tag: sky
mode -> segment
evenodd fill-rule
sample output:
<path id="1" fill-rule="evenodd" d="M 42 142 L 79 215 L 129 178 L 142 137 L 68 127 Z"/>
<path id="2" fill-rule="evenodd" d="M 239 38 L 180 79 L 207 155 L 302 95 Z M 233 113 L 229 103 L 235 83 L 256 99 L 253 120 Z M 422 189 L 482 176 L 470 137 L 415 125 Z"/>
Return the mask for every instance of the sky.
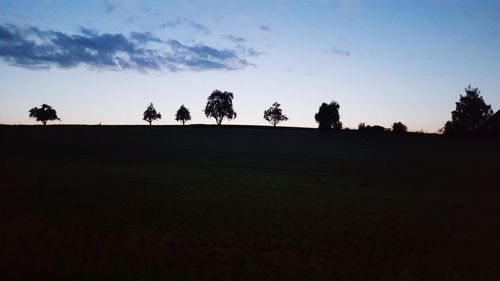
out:
<path id="1" fill-rule="evenodd" d="M 484 99 L 495 111 L 500 109 L 500 0 L 275 0 L 185 0 L 166 1 L 142 0 L 51 0 L 0 0 L 0 124 L 36 124 L 35 120 L 29 118 L 28 110 L 45 102 L 56 109 L 61 121 L 50 122 L 56 124 L 148 124 L 141 119 L 146 106 L 152 102 L 163 118 L 154 124 L 176 124 L 174 114 L 183 103 L 191 112 L 191 123 L 215 124 L 215 120 L 206 118 L 203 111 L 208 95 L 215 89 L 234 93 L 234 108 L 239 116 L 227 124 L 267 125 L 262 113 L 277 100 L 289 119 L 283 126 L 317 127 L 314 116 L 322 102 L 338 101 L 343 127 L 356 128 L 360 122 L 388 127 L 395 122 L 404 122 L 411 131 L 436 132 L 450 118 L 456 102 L 469 84 L 480 89 Z"/>

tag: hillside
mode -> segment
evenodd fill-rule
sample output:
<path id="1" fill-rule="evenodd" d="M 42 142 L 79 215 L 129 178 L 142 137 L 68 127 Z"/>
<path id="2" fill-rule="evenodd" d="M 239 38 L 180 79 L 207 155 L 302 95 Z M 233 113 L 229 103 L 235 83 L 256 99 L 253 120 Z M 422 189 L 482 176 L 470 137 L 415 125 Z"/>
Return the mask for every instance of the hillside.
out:
<path id="1" fill-rule="evenodd" d="M 0 126 L 0 144 L 3 150 L 0 160 L 1 219 L 3 223 L 0 263 L 4 280 L 32 278 L 150 280 L 156 279 L 211 280 L 491 280 L 500 275 L 498 264 L 500 249 L 500 183 L 500 147 L 497 140 L 442 137 L 438 135 L 405 135 L 320 132 L 312 129 L 254 127 L 172 126 Z"/>

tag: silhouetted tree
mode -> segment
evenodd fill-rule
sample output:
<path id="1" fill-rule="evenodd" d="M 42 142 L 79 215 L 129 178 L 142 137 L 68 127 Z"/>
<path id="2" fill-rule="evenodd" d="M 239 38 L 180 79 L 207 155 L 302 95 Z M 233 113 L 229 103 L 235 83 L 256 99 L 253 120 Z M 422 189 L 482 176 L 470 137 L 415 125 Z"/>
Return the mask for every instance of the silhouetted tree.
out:
<path id="1" fill-rule="evenodd" d="M 460 100 L 456 104 L 456 109 L 452 113 L 452 120 L 447 122 L 444 127 L 444 134 L 465 134 L 478 132 L 478 130 L 493 114 L 491 106 L 486 104 L 481 96 L 478 88 L 471 88 L 470 84 L 465 90 L 466 94 L 465 96 L 460 95 Z"/>
<path id="2" fill-rule="evenodd" d="M 152 102 L 147 108 L 143 114 L 143 120 L 147 121 L 150 124 L 148 125 L 152 125 L 152 121 L 159 119 L 161 119 L 161 114 L 155 110 L 155 109 Z"/>
<path id="3" fill-rule="evenodd" d="M 323 102 L 319 109 L 319 112 L 315 114 L 315 119 L 318 124 L 319 122 L 319 129 L 324 130 L 329 130 L 331 129 L 336 130 L 342 130 L 342 124 L 340 121 L 339 109 L 340 107 L 338 103 L 333 101 L 329 104 Z"/>
<path id="4" fill-rule="evenodd" d="M 235 111 L 234 113 L 232 101 L 233 97 L 233 93 L 224 91 L 222 92 L 218 90 L 214 90 L 211 94 L 207 99 L 208 100 L 204 111 L 207 118 L 213 117 L 216 121 L 217 125 L 220 125 L 225 117 L 229 120 L 236 118 L 237 115 Z"/>
<path id="5" fill-rule="evenodd" d="M 183 125 L 185 125 L 185 122 L 191 120 L 191 117 L 189 109 L 188 109 L 183 105 L 181 105 L 181 106 L 178 110 L 175 115 L 175 120 L 178 121 L 182 122 Z"/>
<path id="6" fill-rule="evenodd" d="M 497 112 L 490 117 L 481 129 L 481 131 L 487 134 L 494 135 L 499 135 L 500 137 L 500 110 L 497 111 Z"/>
<path id="7" fill-rule="evenodd" d="M 280 104 L 276 101 L 270 108 L 264 111 L 264 119 L 269 122 L 274 126 L 283 121 L 287 121 L 288 117 L 282 113 L 282 109 L 280 108 Z"/>
<path id="8" fill-rule="evenodd" d="M 406 133 L 407 131 L 407 126 L 404 124 L 400 122 L 394 122 L 392 126 L 392 131 L 395 133 Z"/>
<path id="9" fill-rule="evenodd" d="M 40 108 L 36 107 L 33 108 L 29 110 L 29 117 L 32 118 L 36 118 L 37 121 L 41 121 L 43 125 L 46 125 L 47 121 L 58 120 L 60 120 L 57 115 L 56 110 L 54 109 L 50 106 L 46 104 L 42 104 Z"/>
<path id="10" fill-rule="evenodd" d="M 362 122 L 358 124 L 358 129 L 359 131 L 363 131 L 366 127 L 366 124 L 363 122 Z"/>

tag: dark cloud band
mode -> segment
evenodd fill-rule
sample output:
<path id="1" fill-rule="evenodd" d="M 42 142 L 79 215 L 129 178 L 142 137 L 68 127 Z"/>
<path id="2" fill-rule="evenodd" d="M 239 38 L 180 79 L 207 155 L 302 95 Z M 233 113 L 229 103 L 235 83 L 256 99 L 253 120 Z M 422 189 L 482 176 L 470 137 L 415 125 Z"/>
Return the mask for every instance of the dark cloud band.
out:
<path id="1" fill-rule="evenodd" d="M 251 57 L 253 53 L 244 49 L 219 49 L 201 44 L 193 45 L 186 45 L 176 40 L 162 40 L 147 32 L 133 32 L 128 36 L 121 34 L 100 33 L 90 29 L 82 28 L 78 34 L 69 34 L 50 30 L 46 31 L 33 27 L 21 27 L 13 25 L 0 25 L 0 58 L 7 62 L 8 64 L 31 69 L 47 69 L 52 67 L 67 68 L 72 68 L 84 65 L 101 70 L 123 70 L 130 69 L 140 71 L 198 71 L 218 69 L 225 70 L 234 70 L 241 69 L 252 64 L 247 61 L 245 57 Z"/>

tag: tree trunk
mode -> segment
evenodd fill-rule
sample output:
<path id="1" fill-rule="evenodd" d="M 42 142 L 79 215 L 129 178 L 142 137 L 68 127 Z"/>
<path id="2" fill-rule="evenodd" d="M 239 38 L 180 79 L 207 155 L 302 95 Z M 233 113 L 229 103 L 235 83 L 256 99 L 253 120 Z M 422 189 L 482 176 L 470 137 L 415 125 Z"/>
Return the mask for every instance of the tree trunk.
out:
<path id="1" fill-rule="evenodd" d="M 152 125 L 152 121 L 148 121 L 150 126 Z"/>
<path id="2" fill-rule="evenodd" d="M 186 121 L 182 121 L 182 125 L 184 126 Z"/>
<path id="3" fill-rule="evenodd" d="M 42 124 L 45 125 L 47 124 L 47 121 L 42 121 Z"/>

